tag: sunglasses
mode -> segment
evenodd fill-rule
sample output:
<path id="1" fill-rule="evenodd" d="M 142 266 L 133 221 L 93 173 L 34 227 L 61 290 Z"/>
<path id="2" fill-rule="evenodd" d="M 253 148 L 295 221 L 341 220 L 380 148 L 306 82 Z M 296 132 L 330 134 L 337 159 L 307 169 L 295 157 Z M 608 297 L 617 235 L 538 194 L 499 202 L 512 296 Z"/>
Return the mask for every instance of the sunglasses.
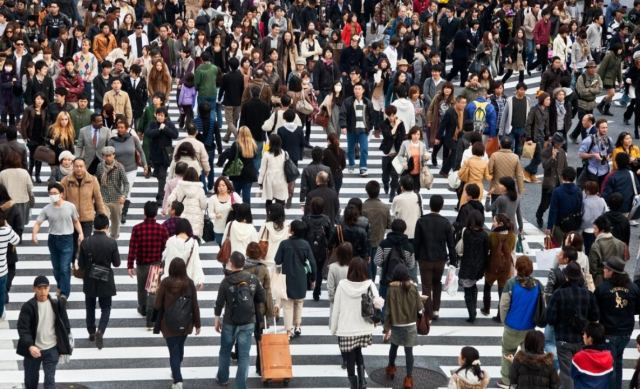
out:
<path id="1" fill-rule="evenodd" d="M 24 43 L 15 43 L 16 46 L 24 46 Z"/>

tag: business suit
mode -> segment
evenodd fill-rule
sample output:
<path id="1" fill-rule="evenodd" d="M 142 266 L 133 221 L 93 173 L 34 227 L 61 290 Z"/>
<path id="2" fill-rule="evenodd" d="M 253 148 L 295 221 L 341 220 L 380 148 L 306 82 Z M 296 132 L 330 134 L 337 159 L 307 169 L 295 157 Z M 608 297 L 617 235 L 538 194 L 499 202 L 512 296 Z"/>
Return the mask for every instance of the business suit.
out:
<path id="1" fill-rule="evenodd" d="M 102 149 L 106 146 L 108 141 L 111 136 L 111 133 L 109 129 L 105 127 L 100 128 L 98 135 L 97 143 L 94 147 L 93 140 L 93 129 L 92 124 L 81 129 L 78 139 L 78 143 L 76 149 L 76 156 L 84 159 L 88 167 L 89 174 L 95 174 L 98 162 L 103 160 Z"/>
<path id="2" fill-rule="evenodd" d="M 130 100 L 133 113 L 134 123 L 135 125 L 136 119 L 142 116 L 148 100 L 148 93 L 146 81 L 143 77 L 138 77 L 136 80 L 136 86 L 134 90 L 133 85 L 133 81 L 131 77 L 125 77 L 123 80 L 123 84 L 122 89 L 128 93 Z"/>

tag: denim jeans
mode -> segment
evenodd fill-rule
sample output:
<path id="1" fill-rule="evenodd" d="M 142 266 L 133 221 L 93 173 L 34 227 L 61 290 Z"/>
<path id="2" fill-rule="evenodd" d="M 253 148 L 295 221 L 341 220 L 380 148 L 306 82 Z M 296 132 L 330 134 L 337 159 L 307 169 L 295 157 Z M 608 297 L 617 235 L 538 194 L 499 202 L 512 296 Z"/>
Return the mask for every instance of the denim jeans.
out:
<path id="1" fill-rule="evenodd" d="M 215 233 L 214 231 L 214 239 L 216 243 L 220 248 L 222 244 L 222 239 L 224 235 L 224 233 Z"/>
<path id="2" fill-rule="evenodd" d="M 249 355 L 255 326 L 254 322 L 243 325 L 223 324 L 221 336 L 220 344 L 217 379 L 219 383 L 227 383 L 229 379 L 229 369 L 232 346 L 237 343 L 237 350 L 238 356 L 235 389 L 247 389 L 246 383 L 250 361 Z"/>
<path id="3" fill-rule="evenodd" d="M 165 338 L 166 343 L 169 350 L 170 362 L 170 366 L 174 383 L 182 382 L 183 381 L 181 373 L 181 364 L 183 360 L 184 352 L 184 346 L 187 336 L 174 336 Z"/>
<path id="4" fill-rule="evenodd" d="M 251 204 L 251 192 L 252 182 L 243 180 L 233 179 L 232 180 L 235 192 L 242 196 L 243 203 L 247 204 Z"/>
<path id="5" fill-rule="evenodd" d="M 368 133 L 366 132 L 357 133 L 350 131 L 347 132 L 348 152 L 349 168 L 355 168 L 355 150 L 356 144 L 360 144 L 360 158 L 359 160 L 360 170 L 367 170 L 368 146 Z"/>
<path id="6" fill-rule="evenodd" d="M 43 365 L 44 375 L 44 389 L 55 389 L 55 378 L 56 368 L 58 363 L 59 355 L 56 347 L 53 347 L 47 350 L 41 350 L 41 357 L 39 358 L 25 357 L 23 365 L 24 369 L 25 383 L 25 389 L 38 389 L 39 374 L 40 366 Z"/>
<path id="7" fill-rule="evenodd" d="M 216 114 L 217 100 L 215 96 L 214 97 L 210 97 L 198 96 L 197 99 L 198 105 L 205 101 L 209 103 L 210 105 L 211 110 L 210 115 L 210 119 L 212 122 L 216 122 Z"/>
<path id="8" fill-rule="evenodd" d="M 553 353 L 554 357 L 553 362 L 554 369 L 557 370 L 559 369 L 555 336 L 555 330 L 553 326 L 547 325 L 544 330 L 545 341 L 544 344 L 544 351 L 549 353 Z"/>
<path id="9" fill-rule="evenodd" d="M 98 299 L 101 311 L 98 329 L 103 335 L 109 322 L 112 303 L 112 296 L 98 297 L 85 296 L 86 318 L 86 327 L 89 334 L 95 334 L 96 330 L 95 315 L 96 303 L 96 299 Z"/>
<path id="10" fill-rule="evenodd" d="M 210 171 L 208 175 L 205 176 L 204 170 L 201 174 L 200 178 L 202 183 L 206 190 L 212 190 L 215 182 L 214 177 L 215 155 L 215 147 L 209 147 L 205 146 L 208 154 L 208 159 L 210 167 Z"/>
<path id="11" fill-rule="evenodd" d="M 527 39 L 526 42 L 526 47 L 525 51 L 526 55 L 527 65 L 531 64 L 534 60 L 535 46 L 533 39 Z"/>
<path id="12" fill-rule="evenodd" d="M 260 171 L 261 162 L 263 150 L 264 141 L 256 141 L 257 147 L 255 157 L 253 161 L 256 171 Z"/>
<path id="13" fill-rule="evenodd" d="M 614 373 L 611 378 L 609 386 L 610 389 L 615 389 L 623 387 L 622 386 L 623 354 L 626 346 L 628 345 L 630 339 L 630 335 L 608 335 L 606 337 L 613 357 L 614 363 Z"/>
<path id="14" fill-rule="evenodd" d="M 563 341 L 556 341 L 557 352 L 560 369 L 559 377 L 560 379 L 560 387 L 564 389 L 574 389 L 573 380 L 571 375 L 572 363 L 572 359 L 575 354 L 582 349 L 582 343 L 570 343 Z"/>
<path id="15" fill-rule="evenodd" d="M 519 128 L 513 127 L 509 135 L 512 141 L 512 149 L 518 156 L 522 155 L 523 144 L 525 132 L 525 128 Z"/>
<path id="16" fill-rule="evenodd" d="M 0 277 L 0 319 L 4 313 L 5 299 L 7 295 L 6 288 L 8 277 L 7 273 L 5 275 Z"/>
<path id="17" fill-rule="evenodd" d="M 65 235 L 52 235 L 50 234 L 48 238 L 48 247 L 50 251 L 54 277 L 58 288 L 64 296 L 69 297 L 70 291 L 70 278 L 71 274 L 70 269 L 73 256 L 73 234 Z"/>

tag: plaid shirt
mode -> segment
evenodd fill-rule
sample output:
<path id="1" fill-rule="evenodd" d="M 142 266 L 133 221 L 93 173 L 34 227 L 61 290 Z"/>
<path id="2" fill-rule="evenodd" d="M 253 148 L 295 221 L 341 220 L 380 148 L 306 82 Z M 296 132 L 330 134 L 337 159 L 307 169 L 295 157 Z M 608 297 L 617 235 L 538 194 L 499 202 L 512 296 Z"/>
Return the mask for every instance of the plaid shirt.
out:
<path id="1" fill-rule="evenodd" d="M 573 324 L 577 321 L 573 319 L 577 315 L 585 325 L 589 322 L 595 322 L 599 320 L 599 309 L 594 294 L 585 288 L 575 283 L 569 283 L 569 284 L 555 291 L 550 299 L 547 310 L 547 320 L 549 324 L 554 326 L 556 341 L 563 341 L 571 343 L 582 343 L 582 328 L 578 329 Z"/>
<path id="2" fill-rule="evenodd" d="M 156 218 L 145 218 L 144 221 L 134 226 L 132 230 L 129 247 L 128 261 L 127 265 L 128 269 L 132 269 L 135 260 L 137 264 L 147 264 L 156 263 L 161 261 L 166 242 L 169 236 L 165 227 L 156 222 Z"/>
<path id="3" fill-rule="evenodd" d="M 102 177 L 106 170 L 104 160 L 98 164 L 98 165 L 95 177 L 99 180 L 101 193 L 105 203 L 117 203 L 120 197 L 127 197 L 130 188 L 124 167 L 120 163 L 116 161 L 117 166 L 106 177 L 106 184 Z"/>

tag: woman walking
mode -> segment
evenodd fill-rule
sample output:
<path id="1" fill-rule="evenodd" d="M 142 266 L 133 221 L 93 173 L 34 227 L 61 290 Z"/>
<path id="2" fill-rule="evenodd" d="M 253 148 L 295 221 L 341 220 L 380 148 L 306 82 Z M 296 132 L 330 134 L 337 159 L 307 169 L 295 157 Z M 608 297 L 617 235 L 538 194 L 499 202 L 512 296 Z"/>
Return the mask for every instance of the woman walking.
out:
<path id="1" fill-rule="evenodd" d="M 616 85 L 622 82 L 622 69 L 621 65 L 623 58 L 623 45 L 619 42 L 613 42 L 610 49 L 605 55 L 598 67 L 598 74 L 602 80 L 604 89 L 606 90 L 606 95 L 596 107 L 601 115 L 614 116 L 610 111 L 611 104 L 615 94 Z"/>
<path id="2" fill-rule="evenodd" d="M 458 361 L 460 368 L 452 372 L 448 385 L 448 389 L 484 389 L 488 387 L 490 379 L 490 376 L 481 367 L 480 358 L 478 350 L 473 347 L 466 346 L 462 348 Z"/>
<path id="3" fill-rule="evenodd" d="M 45 137 L 47 133 L 48 126 L 47 103 L 47 98 L 41 91 L 35 94 L 33 105 L 27 107 L 23 114 L 20 125 L 20 131 L 22 136 L 26 143 L 29 150 L 29 172 L 30 176 L 34 177 L 34 166 L 35 168 L 35 183 L 41 183 L 40 175 L 42 162 L 34 160 L 35 151 L 38 146 L 45 145 Z"/>
<path id="4" fill-rule="evenodd" d="M 178 218 L 175 229 L 176 234 L 170 237 L 167 241 L 162 256 L 162 260 L 164 263 L 164 271 L 162 277 L 164 280 L 168 275 L 171 264 L 176 258 L 180 258 L 184 260 L 186 264 L 186 271 L 188 276 L 196 286 L 198 290 L 202 290 L 204 283 L 204 274 L 199 252 L 199 245 L 196 237 L 192 237 L 192 231 L 191 226 L 188 220 L 183 218 Z"/>
<path id="5" fill-rule="evenodd" d="M 259 185 L 262 191 L 262 197 L 266 202 L 265 207 L 268 215 L 271 209 L 272 203 L 280 204 L 284 205 L 289 197 L 289 191 L 284 170 L 284 166 L 286 157 L 282 149 L 282 140 L 278 134 L 272 133 L 269 137 L 269 151 L 262 156 L 258 180 Z"/>
<path id="6" fill-rule="evenodd" d="M 362 316 L 361 304 L 363 294 L 372 296 L 372 300 L 377 302 L 377 308 L 381 309 L 383 304 L 380 300 L 376 286 L 368 277 L 368 265 L 365 259 L 359 258 L 353 258 L 350 263 L 346 279 L 342 280 L 338 285 L 335 296 L 330 328 L 332 334 L 338 336 L 338 344 L 343 357 L 347 362 L 348 377 L 351 389 L 365 388 L 367 383 L 365 377 L 365 369 L 362 348 L 372 345 L 372 333 L 374 329 L 374 323 Z"/>
<path id="7" fill-rule="evenodd" d="M 499 193 L 498 197 L 491 204 L 491 210 L 493 214 L 505 214 L 510 218 L 511 222 L 515 227 L 516 220 L 518 225 L 518 233 L 522 235 L 524 227 L 521 213 L 520 200 L 519 196 L 517 192 L 516 185 L 514 178 L 509 176 L 504 176 L 499 179 L 498 187 Z"/>
<path id="8" fill-rule="evenodd" d="M 455 102 L 454 89 L 454 85 L 450 82 L 445 82 L 441 90 L 436 93 L 427 110 L 426 123 L 428 135 L 428 144 L 433 145 L 432 156 L 432 164 L 435 168 L 437 165 L 437 155 L 442 145 L 441 143 L 436 144 L 435 141 L 440 124 L 441 119 L 449 108 L 453 107 Z"/>
<path id="9" fill-rule="evenodd" d="M 413 348 L 417 342 L 417 332 L 416 319 L 423 308 L 422 300 L 416 285 L 412 280 L 407 267 L 403 264 L 398 264 L 395 268 L 387 292 L 384 322 L 384 341 L 390 341 L 389 360 L 386 370 L 387 379 L 393 380 L 396 372 L 395 360 L 399 346 L 404 346 L 406 365 L 406 376 L 403 383 L 403 389 L 409 389 L 413 388 L 412 374 L 414 361 Z"/>
<path id="10" fill-rule="evenodd" d="M 480 190 L 480 194 L 479 198 L 481 202 L 484 197 L 484 180 L 490 182 L 492 178 L 489 172 L 488 165 L 488 160 L 484 158 L 485 152 L 485 146 L 480 142 L 476 142 L 471 147 L 472 156 L 462 163 L 460 170 L 458 172 L 458 176 L 461 181 L 465 183 L 465 187 L 470 184 L 476 184 Z M 470 200 L 467 195 L 466 191 L 463 191 L 460 201 L 460 207 Z"/>
<path id="11" fill-rule="evenodd" d="M 21 239 L 25 223 L 22 215 L 20 214 L 22 211 L 14 202 L 9 195 L 5 186 L 0 183 L 0 210 L 4 214 L 7 225 L 10 226 L 17 235 Z M 5 293 L 4 303 L 7 304 L 9 301 L 9 294 L 16 271 L 16 264 L 18 261 L 16 246 L 11 244 L 7 247 L 7 266 L 8 270 L 6 284 L 6 291 L 1 289 L 0 288 L 0 293 Z"/>
<path id="12" fill-rule="evenodd" d="M 148 95 L 153 97 L 156 93 L 160 93 L 164 96 L 169 96 L 171 91 L 172 84 L 172 80 L 170 72 L 166 64 L 161 60 L 156 60 L 153 65 L 147 77 Z"/>
<path id="13" fill-rule="evenodd" d="M 246 252 L 246 249 L 251 242 L 259 242 L 259 237 L 253 222 L 250 204 L 244 203 L 239 203 L 233 207 L 234 213 L 234 218 L 227 223 L 221 241 L 223 242 L 228 238 L 231 244 L 231 254 L 235 251 L 241 253 Z"/>
<path id="14" fill-rule="evenodd" d="M 219 247 L 222 243 L 222 239 L 226 226 L 228 217 L 232 209 L 234 204 L 242 203 L 241 196 L 234 192 L 233 185 L 226 176 L 219 176 L 213 187 L 214 193 L 207 201 L 207 208 L 208 214 L 213 223 L 215 240 Z"/>
<path id="15" fill-rule="evenodd" d="M 253 161 L 257 155 L 257 145 L 252 136 L 250 129 L 245 126 L 241 126 L 238 131 L 238 135 L 235 142 L 218 157 L 217 166 L 222 167 L 227 160 L 227 164 L 223 170 L 223 174 L 227 175 L 232 180 L 235 191 L 242 196 L 243 203 L 251 204 L 251 187 L 253 183 L 257 181 L 258 175 Z M 229 176 L 228 171 L 235 159 L 241 160 L 243 164 L 241 172 L 233 172 L 234 176 Z"/>
<path id="16" fill-rule="evenodd" d="M 66 150 L 74 154 L 75 133 L 70 116 L 67 112 L 63 111 L 58 114 L 55 122 L 51 125 L 47 136 L 49 145 L 55 152 L 55 161 L 51 168 L 52 170 L 51 177 L 54 177 L 56 172 L 59 168 L 57 161 L 61 153 Z"/>
<path id="17" fill-rule="evenodd" d="M 503 49 L 503 55 L 506 60 L 504 67 L 507 69 L 502 79 L 502 84 L 505 84 L 514 72 L 519 72 L 518 82 L 524 82 L 525 58 L 525 32 L 523 26 L 517 30 L 517 31 L 515 36 L 511 38 L 508 45 Z"/>
<path id="18" fill-rule="evenodd" d="M 473 209 L 469 214 L 466 220 L 466 226 L 462 231 L 461 237 L 462 243 L 461 247 L 462 255 L 459 250 L 457 254 L 461 257 L 460 261 L 459 282 L 464 289 L 464 299 L 469 315 L 467 322 L 475 323 L 477 304 L 478 290 L 476 282 L 484 276 L 489 258 L 489 236 L 484 230 L 484 214 Z"/>
<path id="19" fill-rule="evenodd" d="M 379 127 L 383 138 L 379 148 L 383 153 L 382 162 L 382 181 L 385 194 L 389 194 L 389 201 L 392 201 L 398 191 L 398 174 L 392 164 L 393 160 L 401 149 L 404 144 L 406 136 L 406 131 L 403 121 L 397 117 L 397 109 L 394 105 L 390 105 L 384 109 L 386 117 Z"/>
<path id="20" fill-rule="evenodd" d="M 533 330 L 529 330 L 525 336 L 522 349 L 516 353 L 512 359 L 512 363 L 509 373 L 510 381 L 512 385 L 522 388 L 537 388 L 542 389 L 559 387 L 559 379 L 558 374 L 553 365 L 553 361 L 554 357 L 552 353 L 545 353 L 544 348 L 545 336 L 541 331 Z"/>
<path id="21" fill-rule="evenodd" d="M 339 134 L 328 134 L 328 143 L 327 147 L 323 152 L 323 163 L 331 169 L 332 176 L 334 180 L 334 190 L 339 194 L 342 186 L 343 178 L 343 171 L 346 167 L 346 154 L 340 146 Z"/>
<path id="22" fill-rule="evenodd" d="M 599 217 L 609 211 L 606 201 L 599 194 L 599 184 L 595 181 L 585 181 L 583 192 L 582 221 L 581 227 L 584 247 L 584 253 L 588 256 L 592 245 L 595 241 L 596 237 L 594 231 L 594 221 Z"/>
<path id="23" fill-rule="evenodd" d="M 403 160 L 403 175 L 408 175 L 412 178 L 414 185 L 414 191 L 419 193 L 421 186 L 420 178 L 422 169 L 431 156 L 429 155 L 426 144 L 421 140 L 422 134 L 421 127 L 415 126 L 408 130 L 407 139 L 402 144 L 398 153 Z"/>
<path id="24" fill-rule="evenodd" d="M 173 379 L 172 389 L 183 389 L 183 383 L 181 369 L 184 353 L 184 346 L 187 336 L 192 333 L 195 327 L 195 334 L 199 335 L 201 326 L 200 317 L 200 311 L 197 298 L 197 292 L 194 283 L 187 275 L 187 266 L 182 258 L 175 258 L 169 267 L 169 276 L 162 281 L 157 291 L 155 302 L 156 321 L 154 328 L 154 334 L 161 332 L 166 341 L 170 357 L 171 374 Z M 179 320 L 180 324 L 187 323 L 183 328 L 178 328 L 176 321 L 177 317 L 171 316 L 178 306 L 187 307 L 189 303 L 192 310 Z"/>
<path id="25" fill-rule="evenodd" d="M 485 279 L 483 298 L 483 308 L 480 312 L 487 317 L 490 313 L 491 299 L 491 289 L 493 284 L 497 281 L 499 298 L 501 297 L 504 286 L 513 273 L 513 259 L 512 254 L 515 248 L 516 240 L 516 236 L 513 230 L 513 225 L 509 217 L 504 214 L 496 214 L 493 218 L 492 230 L 489 235 L 490 255 L 489 263 L 484 275 Z M 500 312 L 492 319 L 495 321 L 500 321 Z"/>
<path id="26" fill-rule="evenodd" d="M 275 263 L 274 259 L 281 242 L 289 238 L 289 225 L 285 221 L 285 215 L 284 206 L 279 203 L 271 205 L 266 223 L 262 226 L 258 234 L 260 238 L 260 241 L 264 241 L 268 242 L 268 249 L 266 255 L 262 259 L 265 265 L 267 265 L 270 271 L 275 271 Z"/>
<path id="27" fill-rule="evenodd" d="M 207 204 L 207 199 L 202 188 L 198 173 L 192 168 L 187 168 L 182 180 L 178 184 L 175 189 L 169 196 L 168 201 L 169 204 L 176 200 L 180 202 L 184 205 L 184 210 L 181 217 L 187 219 L 193 229 L 193 234 L 198 238 L 202 237 L 204 222 L 204 214 Z M 170 211 L 166 210 L 167 214 Z"/>
<path id="28" fill-rule="evenodd" d="M 307 290 L 313 289 L 314 285 L 315 275 L 318 270 L 316 264 L 311 248 L 308 243 L 304 238 L 306 227 L 303 221 L 298 220 L 294 220 L 290 226 L 291 237 L 281 242 L 276 253 L 275 260 L 276 265 L 282 265 L 282 274 L 286 274 L 287 295 L 288 299 L 279 301 L 283 305 L 284 313 L 284 323 L 290 340 L 301 335 L 302 309 Z"/>

